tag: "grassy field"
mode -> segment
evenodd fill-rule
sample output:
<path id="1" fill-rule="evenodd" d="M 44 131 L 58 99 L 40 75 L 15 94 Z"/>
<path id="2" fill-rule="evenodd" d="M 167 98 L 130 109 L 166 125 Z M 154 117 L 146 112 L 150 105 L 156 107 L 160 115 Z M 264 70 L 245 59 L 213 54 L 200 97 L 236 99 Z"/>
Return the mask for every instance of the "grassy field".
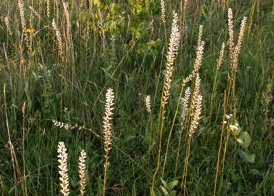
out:
<path id="1" fill-rule="evenodd" d="M 149 195 L 274 195 L 274 131 L 274 54 L 273 50 L 274 30 L 274 4 L 272 0 L 228 1 L 206 0 L 184 1 L 144 0 L 116 1 L 84 0 L 75 1 L 43 0 L 2 0 L 0 11 L 0 80 L 1 126 L 0 149 L 0 192 L 2 196 L 9 195 Z"/>

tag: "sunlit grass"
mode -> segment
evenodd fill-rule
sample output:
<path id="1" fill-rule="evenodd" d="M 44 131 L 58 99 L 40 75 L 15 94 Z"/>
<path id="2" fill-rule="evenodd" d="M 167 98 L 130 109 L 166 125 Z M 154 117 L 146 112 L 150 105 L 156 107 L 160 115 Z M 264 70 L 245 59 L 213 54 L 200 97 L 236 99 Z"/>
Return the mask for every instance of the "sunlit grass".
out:
<path id="1" fill-rule="evenodd" d="M 64 1 L 48 0 L 35 2 L 28 0 L 9 1 L 3 0 L 0 10 L 0 38 L 1 42 L 0 63 L 0 102 L 3 108 L 0 110 L 2 134 L 0 140 L 0 192 L 5 195 L 56 195 L 60 193 L 75 195 L 205 195 L 270 195 L 274 194 L 273 158 L 273 105 L 274 67 L 272 42 L 274 38 L 273 27 L 274 14 L 272 1 L 252 1 L 245 3 L 234 1 L 207 1 L 199 4 L 194 1 L 116 1 L 112 2 L 94 1 Z M 106 101 L 105 93 L 112 88 L 115 96 L 115 109 L 109 113 L 105 111 Z M 68 148 L 65 158 L 56 152 L 60 141 Z M 106 116 L 111 113 L 111 134 L 107 136 Z M 58 168 L 64 171 L 69 171 L 67 176 L 60 177 Z M 179 34 L 172 38 L 175 23 Z M 179 38 L 176 46 L 169 43 L 170 36 L 173 41 Z M 178 22 L 173 21 L 176 11 Z"/>

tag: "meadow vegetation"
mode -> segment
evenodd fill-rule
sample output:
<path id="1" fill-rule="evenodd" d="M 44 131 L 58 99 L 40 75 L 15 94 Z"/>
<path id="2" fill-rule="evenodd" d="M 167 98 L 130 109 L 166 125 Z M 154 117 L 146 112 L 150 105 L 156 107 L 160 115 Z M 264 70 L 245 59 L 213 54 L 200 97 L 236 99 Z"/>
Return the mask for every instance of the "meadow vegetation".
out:
<path id="1" fill-rule="evenodd" d="M 0 11 L 0 101 L 1 105 L 0 170 L 0 192 L 2 196 L 11 195 L 167 195 L 274 195 L 274 134 L 274 71 L 274 54 L 273 50 L 274 30 L 274 3 L 270 1 L 256 0 L 245 1 L 229 0 L 197 0 L 193 1 L 141 0 L 100 0 L 39 0 L 2 0 Z"/>

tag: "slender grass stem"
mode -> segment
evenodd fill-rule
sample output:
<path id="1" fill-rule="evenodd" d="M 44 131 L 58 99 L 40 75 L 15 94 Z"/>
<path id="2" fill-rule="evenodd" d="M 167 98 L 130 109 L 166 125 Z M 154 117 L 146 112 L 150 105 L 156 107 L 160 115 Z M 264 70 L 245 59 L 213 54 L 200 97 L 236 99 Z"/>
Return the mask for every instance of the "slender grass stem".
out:
<path id="1" fill-rule="evenodd" d="M 22 121 L 22 133 L 23 131 L 22 138 L 22 148 L 23 164 L 23 185 L 24 195 L 27 196 L 28 194 L 27 188 L 26 173 L 26 161 L 25 146 L 26 128 L 25 121 L 26 123 L 25 118 L 26 120 L 25 114 L 26 106 L 26 102 L 24 102 L 22 108 L 22 112 L 23 116 Z"/>
<path id="2" fill-rule="evenodd" d="M 190 150 L 191 146 L 192 136 L 189 136 L 187 140 L 186 151 L 184 163 L 184 167 L 182 177 L 181 190 L 183 190 L 183 192 L 184 196 L 188 195 L 187 194 L 187 180 L 188 168 L 188 164 L 190 156 Z"/>
<path id="3" fill-rule="evenodd" d="M 217 157 L 217 161 L 216 166 L 215 179 L 214 183 L 213 196 L 215 196 L 216 195 L 218 179 L 219 174 L 220 170 L 221 167 L 222 169 L 222 165 L 220 165 L 221 155 L 223 143 L 223 139 L 225 130 L 225 123 L 224 123 L 226 119 L 227 102 L 227 98 L 226 94 L 227 94 L 225 90 L 224 95 L 224 100 L 223 115 L 221 131 L 219 143 L 219 145 Z M 222 181 L 221 182 L 222 184 Z"/>
<path id="4" fill-rule="evenodd" d="M 12 145 L 10 130 L 9 124 L 9 120 L 7 110 L 6 92 L 6 85 L 5 83 L 3 87 L 4 103 L 4 108 L 5 118 L 5 122 L 8 138 L 9 151 L 10 151 L 12 165 L 13 171 L 13 177 L 14 185 L 15 195 L 17 196 L 19 195 L 19 191 L 18 186 L 21 182 L 21 179 L 20 170 L 16 154 L 14 148 L 13 143 Z"/>

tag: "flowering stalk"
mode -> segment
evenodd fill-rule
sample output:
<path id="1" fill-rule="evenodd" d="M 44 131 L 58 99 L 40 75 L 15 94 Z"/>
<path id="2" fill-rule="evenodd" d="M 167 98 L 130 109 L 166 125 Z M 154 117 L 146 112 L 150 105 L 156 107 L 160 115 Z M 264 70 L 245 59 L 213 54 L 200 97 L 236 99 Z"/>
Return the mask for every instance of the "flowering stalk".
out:
<path id="1" fill-rule="evenodd" d="M 230 68 L 231 70 L 228 76 L 229 80 L 229 84 L 227 94 L 228 97 L 227 100 L 231 100 L 232 103 L 230 107 L 233 106 L 233 112 L 234 118 L 236 118 L 236 109 L 237 111 L 236 104 L 236 100 L 237 100 L 235 92 L 236 79 L 236 75 L 238 67 L 238 60 L 240 52 L 242 45 L 244 34 L 246 27 L 247 17 L 243 17 L 242 22 L 241 20 L 241 25 L 237 43 L 235 46 L 234 39 L 233 20 L 233 13 L 231 8 L 229 8 L 228 11 L 228 19 L 229 39 L 229 48 L 230 64 Z M 231 109 L 232 109 L 232 108 L 228 108 Z"/>
<path id="2" fill-rule="evenodd" d="M 83 196 L 85 192 L 86 180 L 85 176 L 86 174 L 85 169 L 86 171 L 86 152 L 82 149 L 81 153 L 80 153 L 78 165 L 79 170 L 80 186 L 80 195 Z"/>
<path id="3" fill-rule="evenodd" d="M 167 53 L 167 63 L 165 73 L 164 89 L 163 93 L 162 100 L 161 104 L 163 108 L 167 103 L 170 95 L 170 91 L 172 79 L 173 70 L 174 66 L 173 66 L 177 55 L 180 41 L 180 34 L 178 24 L 178 16 L 176 12 L 173 12 L 173 20 L 170 39 L 169 45 L 169 49 Z"/>
<path id="4" fill-rule="evenodd" d="M 178 16 L 176 12 L 174 10 L 173 15 L 173 20 L 170 38 L 169 44 L 169 48 L 167 54 L 167 61 L 166 68 L 164 72 L 164 76 L 163 93 L 161 99 L 161 105 L 159 115 L 159 142 L 158 147 L 157 164 L 152 180 L 152 184 L 151 191 L 154 191 L 154 187 L 156 176 L 160 167 L 160 160 L 162 148 L 162 136 L 164 127 L 165 111 L 165 106 L 168 102 L 168 100 L 170 96 L 170 91 L 171 87 L 173 70 L 174 66 L 173 66 L 177 55 L 180 41 L 180 34 L 178 24 Z M 165 166 L 165 162 L 163 167 L 164 168 Z"/>
<path id="5" fill-rule="evenodd" d="M 103 118 L 103 129 L 104 145 L 104 149 L 105 153 L 104 158 L 105 158 L 104 169 L 104 176 L 103 193 L 102 195 L 104 196 L 106 193 L 107 171 L 109 166 L 109 155 L 108 155 L 111 148 L 111 134 L 112 136 L 111 129 L 111 125 L 110 121 L 112 120 L 111 116 L 113 115 L 112 110 L 113 110 L 114 100 L 114 93 L 112 88 L 110 88 L 107 90 L 106 97 L 105 111 L 105 115 Z"/>
<path id="6" fill-rule="evenodd" d="M 187 87 L 185 91 L 185 95 L 184 96 L 181 100 L 181 108 L 182 106 L 181 113 L 181 117 L 180 115 L 181 121 L 181 127 L 179 133 L 179 138 L 177 151 L 175 167 L 174 173 L 175 177 L 177 174 L 178 166 L 179 162 L 180 154 L 182 139 L 182 135 L 185 128 L 185 127 L 187 116 L 189 112 L 189 101 L 191 93 L 191 91 L 190 87 Z"/>
<path id="7" fill-rule="evenodd" d="M 65 146 L 64 142 L 59 142 L 58 147 L 58 151 L 57 149 L 58 154 L 58 158 L 59 166 L 58 165 L 59 170 L 60 178 L 59 177 L 61 189 L 60 191 L 64 196 L 68 196 L 70 192 L 69 191 L 69 181 L 67 165 L 67 150 Z"/>

